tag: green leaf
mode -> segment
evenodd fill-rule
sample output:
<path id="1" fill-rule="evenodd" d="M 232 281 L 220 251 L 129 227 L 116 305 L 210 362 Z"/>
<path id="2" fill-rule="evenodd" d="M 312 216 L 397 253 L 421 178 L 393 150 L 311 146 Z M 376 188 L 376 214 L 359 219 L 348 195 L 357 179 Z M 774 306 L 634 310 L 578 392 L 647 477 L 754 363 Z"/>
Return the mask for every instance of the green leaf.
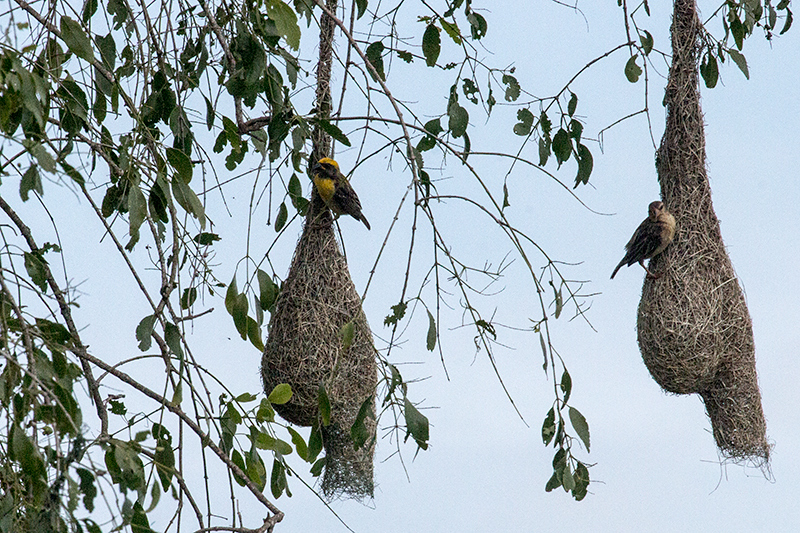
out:
<path id="1" fill-rule="evenodd" d="M 550 492 L 561 485 L 561 482 L 557 472 L 554 472 L 553 474 L 546 484 L 545 488 L 546 492 Z"/>
<path id="2" fill-rule="evenodd" d="M 432 314 L 428 310 L 429 324 L 429 328 L 427 334 L 426 343 L 426 347 L 428 351 L 433 351 L 436 345 L 437 336 L 436 325 L 435 320 Z"/>
<path id="3" fill-rule="evenodd" d="M 175 324 L 168 322 L 165 327 L 165 342 L 175 356 L 182 359 L 183 357 L 181 332 Z"/>
<path id="4" fill-rule="evenodd" d="M 518 123 L 514 125 L 513 130 L 514 133 L 520 136 L 526 136 L 531 134 L 533 122 L 535 117 L 529 109 L 525 108 L 520 108 L 517 112 Z"/>
<path id="5" fill-rule="evenodd" d="M 350 348 L 353 342 L 355 334 L 355 324 L 352 319 L 345 324 L 341 327 L 339 334 L 341 341 L 343 350 L 346 351 Z"/>
<path id="6" fill-rule="evenodd" d="M 368 46 L 366 50 L 366 56 L 372 66 L 380 79 L 385 81 L 386 78 L 384 70 L 384 64 L 382 55 L 384 50 L 384 44 L 380 41 L 376 41 Z M 375 77 L 371 70 L 369 71 L 374 80 Z"/>
<path id="7" fill-rule="evenodd" d="M 25 173 L 24 173 L 20 182 L 20 196 L 23 201 L 27 201 L 29 197 L 29 193 L 32 189 L 41 195 L 43 195 L 43 190 L 41 178 L 37 164 L 32 164 Z"/>
<path id="8" fill-rule="evenodd" d="M 570 91 L 571 96 L 569 101 L 568 104 L 568 113 L 571 118 L 573 116 L 575 112 L 577 107 L 578 99 L 577 95 L 571 92 Z"/>
<path id="9" fill-rule="evenodd" d="M 273 467 L 271 476 L 270 485 L 271 491 L 274 498 L 279 498 L 280 496 L 287 487 L 287 482 L 285 472 L 285 468 L 281 462 L 276 458 L 273 463 Z"/>
<path id="10" fill-rule="evenodd" d="M 560 128 L 553 138 L 552 145 L 553 152 L 555 155 L 559 166 L 569 158 L 572 152 L 572 145 L 568 133 L 562 128 Z"/>
<path id="11" fill-rule="evenodd" d="M 267 273 L 260 269 L 257 272 L 257 276 L 260 292 L 259 300 L 262 310 L 266 311 L 272 308 L 279 293 L 279 288 L 278 286 Z"/>
<path id="12" fill-rule="evenodd" d="M 707 88 L 711 89 L 715 87 L 718 81 L 718 77 L 719 73 L 718 68 L 718 64 L 715 56 L 710 53 L 706 53 L 700 66 L 700 72 Z"/>
<path id="13" fill-rule="evenodd" d="M 320 384 L 318 392 L 318 406 L 323 426 L 328 426 L 330 423 L 331 410 L 331 406 L 330 401 L 324 386 Z"/>
<path id="14" fill-rule="evenodd" d="M 139 342 L 139 349 L 142 351 L 148 351 L 151 345 L 152 335 L 156 319 L 154 314 L 145 317 L 141 320 L 136 329 L 136 338 Z"/>
<path id="15" fill-rule="evenodd" d="M 474 40 L 479 40 L 486 35 L 488 28 L 487 22 L 483 16 L 471 10 L 467 17 L 467 19 L 471 27 L 471 35 Z"/>
<path id="16" fill-rule="evenodd" d="M 221 237 L 217 234 L 213 233 L 201 232 L 193 238 L 194 242 L 202 246 L 210 245 L 215 242 L 221 240 Z"/>
<path id="17" fill-rule="evenodd" d="M 392 314 L 385 317 L 384 321 L 384 325 L 388 326 L 396 324 L 404 317 L 407 307 L 407 303 L 401 302 L 393 306 L 391 306 Z"/>
<path id="18" fill-rule="evenodd" d="M 445 31 L 455 43 L 460 46 L 462 44 L 462 40 L 461 35 L 456 23 L 451 23 L 441 17 L 439 20 L 442 26 Z"/>
<path id="19" fill-rule="evenodd" d="M 365 423 L 367 417 L 373 418 L 374 399 L 370 395 L 362 404 L 356 417 L 354 422 L 351 427 L 350 434 L 355 449 L 359 449 L 364 446 L 371 436 L 371 435 Z"/>
<path id="20" fill-rule="evenodd" d="M 429 434 L 429 420 L 405 397 L 404 406 L 404 414 L 407 428 L 407 432 L 405 440 L 407 441 L 409 436 L 413 437 L 419 448 L 426 450 L 428 446 Z"/>
<path id="21" fill-rule="evenodd" d="M 288 45 L 295 50 L 299 49 L 301 33 L 297 20 L 297 16 L 294 10 L 287 4 L 279 0 L 267 0 L 266 5 L 267 15 L 274 23 L 279 34 L 284 37 Z"/>
<path id="22" fill-rule="evenodd" d="M 292 390 L 290 384 L 282 383 L 275 386 L 271 393 L 268 395 L 268 399 L 271 404 L 282 405 L 286 403 L 291 399 L 292 395 Z"/>
<path id="23" fill-rule="evenodd" d="M 256 413 L 256 418 L 257 422 L 261 423 L 265 423 L 274 421 L 275 414 L 274 410 L 268 400 L 266 398 L 261 400 L 259 407 Z"/>
<path id="24" fill-rule="evenodd" d="M 646 56 L 652 51 L 654 41 L 652 36 L 649 32 L 645 30 L 644 33 L 639 34 L 641 46 Z"/>
<path id="25" fill-rule="evenodd" d="M 88 61 L 94 61 L 93 50 L 90 38 L 86 33 L 80 23 L 66 16 L 62 16 L 60 23 L 61 36 L 68 48 L 79 57 Z"/>
<path id="26" fill-rule="evenodd" d="M 129 233 L 132 238 L 138 240 L 139 230 L 147 215 L 147 202 L 141 190 L 138 186 L 134 185 L 129 188 L 128 195 L 129 227 Z"/>
<path id="27" fill-rule="evenodd" d="M 563 401 L 565 404 L 568 403 L 571 394 L 572 384 L 571 377 L 567 370 L 565 369 L 562 375 L 560 385 L 563 395 Z"/>
<path id="28" fill-rule="evenodd" d="M 263 343 L 261 336 L 261 329 L 258 323 L 251 317 L 249 315 L 246 319 L 247 323 L 247 336 L 251 343 L 255 348 L 261 352 L 265 351 Z"/>
<path id="29" fill-rule="evenodd" d="M 95 479 L 94 475 L 90 470 L 82 468 L 77 468 L 76 471 L 80 479 L 79 489 L 83 496 L 83 503 L 85 508 L 91 513 L 94 509 L 94 499 L 98 493 L 95 484 Z"/>
<path id="30" fill-rule="evenodd" d="M 435 66 L 441 49 L 440 29 L 431 23 L 427 26 L 422 39 L 422 49 L 426 62 L 427 66 L 431 67 Z"/>
<path id="31" fill-rule="evenodd" d="M 566 465 L 562 473 L 561 477 L 562 485 L 565 491 L 572 491 L 575 487 L 575 481 L 571 472 L 568 465 Z"/>
<path id="32" fill-rule="evenodd" d="M 232 315 L 235 327 L 243 340 L 246 340 L 248 335 L 248 312 L 249 308 L 247 295 L 243 293 L 237 295 L 232 304 Z"/>
<path id="33" fill-rule="evenodd" d="M 503 202 L 502 209 L 506 209 L 505 208 L 510 206 L 509 199 L 509 193 L 507 185 L 507 183 L 504 183 L 503 188 Z"/>
<path id="34" fill-rule="evenodd" d="M 278 232 L 284 227 L 288 219 L 288 211 L 284 201 L 279 205 L 279 210 L 276 218 L 275 225 L 275 231 Z"/>
<path id="35" fill-rule="evenodd" d="M 642 73 L 642 69 L 636 63 L 637 56 L 633 54 L 627 62 L 624 69 L 625 75 L 629 82 L 636 83 Z"/>
<path id="36" fill-rule="evenodd" d="M 589 483 L 590 483 L 590 476 L 587 467 L 582 462 L 578 461 L 577 466 L 573 475 L 575 483 L 575 488 L 572 489 L 572 495 L 576 501 L 581 501 L 586 496 Z"/>
<path id="37" fill-rule="evenodd" d="M 156 448 L 154 455 L 154 461 L 163 490 L 165 491 L 169 488 L 175 469 L 175 459 L 173 450 L 169 441 L 165 439 L 157 439 Z"/>
<path id="38" fill-rule="evenodd" d="M 466 109 L 456 102 L 454 102 L 448 109 L 449 120 L 448 125 L 449 130 L 455 138 L 462 137 L 466 132 L 469 120 L 469 115 Z"/>
<path id="39" fill-rule="evenodd" d="M 314 461 L 323 448 L 323 440 L 321 430 L 318 424 L 314 424 L 312 427 L 308 442 L 308 458 L 309 462 Z"/>
<path id="40" fill-rule="evenodd" d="M 543 361 L 543 370 L 547 371 L 548 363 L 547 350 L 547 346 L 544 337 L 540 330 L 540 345 L 542 350 L 544 363 Z"/>
<path id="41" fill-rule="evenodd" d="M 593 169 L 593 157 L 589 149 L 579 142 L 577 151 L 578 167 L 578 174 L 577 172 L 575 187 L 576 187 L 581 183 L 588 184 L 589 178 Z"/>
<path id="42" fill-rule="evenodd" d="M 355 0 L 356 5 L 357 9 L 356 20 L 360 19 L 366 11 L 368 3 L 368 0 Z"/>
<path id="43" fill-rule="evenodd" d="M 539 165 L 544 167 L 550 154 L 550 144 L 544 137 L 540 137 L 538 143 L 539 161 Z"/>
<path id="44" fill-rule="evenodd" d="M 507 102 L 511 102 L 516 101 L 519 97 L 521 93 L 521 88 L 517 79 L 513 76 L 509 74 L 503 74 L 501 79 L 502 83 L 506 86 L 504 97 Z"/>
<path id="45" fill-rule="evenodd" d="M 213 128 L 214 122 L 216 117 L 214 108 L 211 102 L 208 98 L 204 96 L 205 101 L 206 105 L 206 124 L 209 131 Z"/>
<path id="46" fill-rule="evenodd" d="M 437 136 L 445 130 L 442 128 L 440 118 L 436 118 L 429 121 L 424 124 L 424 129 L 433 136 Z"/>
<path id="47" fill-rule="evenodd" d="M 570 406 L 569 409 L 569 417 L 573 427 L 588 451 L 590 451 L 590 437 L 588 424 L 584 416 L 576 409 Z"/>
<path id="48" fill-rule="evenodd" d="M 733 49 L 729 49 L 728 52 L 731 58 L 734 62 L 740 69 L 747 79 L 749 79 L 749 71 L 745 56 Z"/>
<path id="49" fill-rule="evenodd" d="M 782 35 L 788 31 L 792 25 L 793 19 L 793 15 L 791 10 L 785 7 L 786 13 L 786 17 L 784 25 L 782 29 L 779 33 L 779 35 Z"/>
<path id="50" fill-rule="evenodd" d="M 295 430 L 291 427 L 286 427 L 290 434 L 292 442 L 295 446 L 295 449 L 299 457 L 308 462 L 308 448 L 302 436 Z"/>
<path id="51" fill-rule="evenodd" d="M 46 261 L 39 255 L 34 253 L 24 252 L 24 265 L 27 272 L 33 283 L 44 293 L 46 292 L 48 284 L 46 276 Z"/>
<path id="52" fill-rule="evenodd" d="M 345 136 L 341 129 L 337 126 L 328 121 L 320 118 L 317 122 L 321 129 L 327 133 L 335 140 L 349 147 L 351 146 L 349 139 Z"/>
<path id="53" fill-rule="evenodd" d="M 183 151 L 167 147 L 166 152 L 167 160 L 177 173 L 177 176 L 185 183 L 190 183 L 193 173 L 193 166 L 191 160 Z"/>
<path id="54" fill-rule="evenodd" d="M 234 449 L 230 455 L 231 461 L 237 466 L 244 472 L 246 472 L 246 466 L 243 458 L 239 451 Z M 241 486 L 245 486 L 245 481 L 238 474 L 234 472 L 234 478 L 237 483 Z"/>
<path id="55" fill-rule="evenodd" d="M 205 212 L 202 204 L 197 196 L 189 185 L 180 180 L 172 180 L 172 192 L 175 199 L 184 210 L 195 217 L 199 222 L 202 230 L 205 225 Z"/>
<path id="56" fill-rule="evenodd" d="M 544 445 L 547 446 L 552 440 L 555 434 L 556 429 L 555 424 L 555 413 L 554 408 L 551 407 L 543 423 L 542 430 L 542 437 Z"/>
<path id="57" fill-rule="evenodd" d="M 735 14 L 733 18 L 730 22 L 730 30 L 732 35 L 734 39 L 735 44 L 738 50 L 742 50 L 743 45 L 743 41 L 746 35 L 746 28 Z"/>

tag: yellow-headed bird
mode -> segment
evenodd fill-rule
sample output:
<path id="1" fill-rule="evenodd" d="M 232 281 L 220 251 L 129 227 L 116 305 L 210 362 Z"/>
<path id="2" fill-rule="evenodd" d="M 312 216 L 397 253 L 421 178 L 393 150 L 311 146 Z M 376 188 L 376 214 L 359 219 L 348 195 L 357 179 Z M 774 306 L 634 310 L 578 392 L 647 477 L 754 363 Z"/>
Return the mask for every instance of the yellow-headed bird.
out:
<path id="1" fill-rule="evenodd" d="M 610 278 L 613 279 L 618 270 L 624 265 L 630 266 L 637 261 L 646 271 L 648 277 L 657 278 L 662 274 L 654 274 L 642 263 L 646 259 L 651 258 L 663 252 L 673 239 L 675 233 L 676 223 L 674 218 L 666 209 L 661 201 L 655 201 L 649 204 L 649 216 L 639 226 L 626 246 L 626 254 L 614 270 Z"/>
<path id="2" fill-rule="evenodd" d="M 348 214 L 364 223 L 368 230 L 372 228 L 362 212 L 361 204 L 357 195 L 349 183 L 348 179 L 341 173 L 338 163 L 332 159 L 325 157 L 312 166 L 311 171 L 314 184 L 320 196 L 335 215 Z"/>

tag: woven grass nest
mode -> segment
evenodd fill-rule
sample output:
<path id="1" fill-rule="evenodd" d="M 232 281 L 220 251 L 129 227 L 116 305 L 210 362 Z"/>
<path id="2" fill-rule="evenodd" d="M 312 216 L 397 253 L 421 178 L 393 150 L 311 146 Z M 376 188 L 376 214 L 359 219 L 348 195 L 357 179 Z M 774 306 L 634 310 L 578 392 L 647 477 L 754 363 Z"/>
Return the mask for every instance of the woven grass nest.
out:
<path id="1" fill-rule="evenodd" d="M 645 279 L 637 320 L 638 341 L 644 362 L 654 379 L 666 391 L 678 394 L 698 393 L 704 400 L 717 446 L 724 458 L 768 467 L 770 452 L 755 365 L 755 350 L 751 321 L 744 297 L 722 239 L 718 220 L 714 212 L 706 169 L 703 121 L 699 100 L 697 62 L 699 22 L 693 0 L 676 0 L 672 31 L 673 59 L 666 91 L 667 125 L 657 156 L 657 168 L 664 204 L 677 220 L 676 238 L 663 254 L 653 259 L 652 269 L 663 274 L 660 279 Z"/>
<path id="2" fill-rule="evenodd" d="M 318 401 L 320 384 L 324 386 L 331 404 L 331 424 L 322 428 L 326 462 L 321 487 L 326 498 L 350 497 L 361 499 L 373 496 L 373 461 L 376 426 L 373 400 L 372 412 L 365 422 L 370 436 L 365 445 L 356 450 L 350 435 L 350 429 L 363 403 L 375 394 L 377 382 L 376 362 L 371 333 L 344 257 L 339 249 L 332 226 L 332 216 L 315 193 L 312 200 L 301 238 L 297 245 L 292 263 L 271 317 L 268 338 L 262 358 L 261 372 L 265 391 L 269 392 L 279 383 L 289 383 L 294 394 L 287 404 L 275 406 L 277 411 L 285 420 L 300 426 L 312 426 L 319 416 Z M 355 327 L 352 344 L 346 350 L 341 337 L 342 327 L 352 321 Z"/>

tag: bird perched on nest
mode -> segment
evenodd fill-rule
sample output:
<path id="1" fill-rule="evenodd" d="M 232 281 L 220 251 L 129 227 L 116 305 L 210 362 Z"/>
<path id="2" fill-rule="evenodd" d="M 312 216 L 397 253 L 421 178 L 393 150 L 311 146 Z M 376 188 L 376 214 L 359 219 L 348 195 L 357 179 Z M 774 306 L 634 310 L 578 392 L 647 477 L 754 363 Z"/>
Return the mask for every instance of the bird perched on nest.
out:
<path id="1" fill-rule="evenodd" d="M 312 166 L 311 171 L 314 184 L 320 196 L 332 212 L 337 215 L 348 214 L 364 223 L 368 230 L 372 228 L 362 212 L 361 204 L 357 195 L 349 183 L 348 179 L 341 173 L 338 163 L 332 159 L 326 157 L 319 160 Z"/>
<path id="2" fill-rule="evenodd" d="M 611 280 L 623 265 L 629 266 L 637 262 L 646 270 L 648 277 L 658 279 L 662 274 L 653 274 L 644 264 L 644 260 L 658 255 L 668 246 L 674 237 L 676 224 L 674 217 L 668 212 L 661 201 L 655 201 L 649 204 L 649 216 L 637 228 L 629 242 L 625 245 L 626 253 L 611 275 Z"/>

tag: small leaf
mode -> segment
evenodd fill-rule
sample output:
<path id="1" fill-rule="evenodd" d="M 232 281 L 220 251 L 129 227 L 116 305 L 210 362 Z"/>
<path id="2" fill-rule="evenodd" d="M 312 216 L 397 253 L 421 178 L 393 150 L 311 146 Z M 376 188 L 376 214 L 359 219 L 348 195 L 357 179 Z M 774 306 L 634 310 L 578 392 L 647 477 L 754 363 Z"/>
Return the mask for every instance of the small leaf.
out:
<path id="1" fill-rule="evenodd" d="M 360 19 L 366 11 L 368 3 L 368 0 L 355 0 L 357 11 L 356 20 Z"/>
<path id="2" fill-rule="evenodd" d="M 43 293 L 46 292 L 48 284 L 46 273 L 45 260 L 37 254 L 26 252 L 24 252 L 24 265 L 26 270 L 32 281 Z"/>
<path id="3" fill-rule="evenodd" d="M 156 319 L 156 315 L 148 315 L 141 320 L 136 329 L 136 338 L 139 342 L 139 349 L 142 351 L 148 351 L 151 345 L 152 335 Z"/>
<path id="4" fill-rule="evenodd" d="M 543 368 L 546 372 L 547 371 L 548 363 L 547 352 L 547 348 L 543 334 L 542 334 L 540 330 L 540 343 L 543 355 Z"/>
<path id="5" fill-rule="evenodd" d="M 544 167 L 550 154 L 550 145 L 544 137 L 540 137 L 538 142 L 539 160 L 539 165 Z"/>
<path id="6" fill-rule="evenodd" d="M 560 128 L 553 138 L 552 145 L 553 153 L 555 154 L 559 167 L 564 161 L 568 160 L 572 152 L 572 145 L 568 133 L 562 128 Z"/>
<path id="7" fill-rule="evenodd" d="M 222 240 L 218 234 L 213 233 L 201 232 L 192 239 L 197 243 L 202 246 L 210 245 L 214 242 Z"/>
<path id="8" fill-rule="evenodd" d="M 175 355 L 179 358 L 183 358 L 183 353 L 181 345 L 182 341 L 180 330 L 176 325 L 168 322 L 165 327 L 165 341 L 172 352 Z"/>
<path id="9" fill-rule="evenodd" d="M 247 320 L 247 336 L 251 343 L 255 348 L 261 352 L 264 352 L 264 347 L 263 342 L 261 336 L 261 329 L 258 323 L 252 317 L 248 316 L 246 320 Z"/>
<path id="10" fill-rule="evenodd" d="M 193 173 L 193 168 L 191 160 L 183 151 L 167 147 L 166 152 L 167 160 L 177 173 L 178 176 L 183 182 L 188 184 L 191 181 Z"/>
<path id="11" fill-rule="evenodd" d="M 593 168 L 593 157 L 589 149 L 579 142 L 577 151 L 578 167 L 578 172 L 576 178 L 575 187 L 582 183 L 587 185 Z"/>
<path id="12" fill-rule="evenodd" d="M 571 394 L 572 384 L 571 377 L 566 368 L 563 373 L 561 378 L 560 387 L 564 396 L 563 401 L 565 404 L 568 403 Z"/>
<path id="13" fill-rule="evenodd" d="M 286 206 L 284 202 L 282 202 L 279 207 L 279 210 L 276 218 L 275 225 L 275 231 L 278 232 L 284 227 L 288 219 L 288 211 Z"/>
<path id="14" fill-rule="evenodd" d="M 715 56 L 711 53 L 707 53 L 700 66 L 700 72 L 704 80 L 704 82 L 707 88 L 711 89 L 715 87 L 718 81 L 718 77 L 719 73 L 718 68 L 718 64 Z"/>
<path id="15" fill-rule="evenodd" d="M 321 118 L 317 122 L 322 130 L 329 134 L 333 139 L 343 144 L 348 147 L 352 146 L 351 145 L 350 141 L 338 127 L 330 122 Z"/>
<path id="16" fill-rule="evenodd" d="M 299 457 L 308 462 L 308 448 L 302 436 L 295 430 L 291 427 L 286 427 L 290 434 L 292 442 L 295 446 L 295 449 Z"/>
<path id="17" fill-rule="evenodd" d="M 425 123 L 424 128 L 427 132 L 434 136 L 437 136 L 444 131 L 441 125 L 440 118 L 436 118 L 429 121 Z"/>
<path id="18" fill-rule="evenodd" d="M 625 75 L 629 82 L 636 83 L 642 73 L 642 69 L 636 63 L 637 56 L 633 54 L 627 62 L 624 69 Z"/>
<path id="19" fill-rule="evenodd" d="M 60 23 L 61 36 L 68 48 L 79 57 L 88 61 L 94 60 L 91 41 L 86 33 L 80 23 L 66 16 L 62 16 Z"/>
<path id="20" fill-rule="evenodd" d="M 521 88 L 516 78 L 509 74 L 504 74 L 501 79 L 502 83 L 506 86 L 504 97 L 506 101 L 511 102 L 516 101 L 519 97 L 521 93 Z"/>
<path id="21" fill-rule="evenodd" d="M 271 491 L 274 498 L 279 498 L 280 496 L 287 487 L 287 482 L 285 472 L 285 468 L 281 462 L 276 458 L 273 463 L 273 467 L 271 476 L 270 485 Z"/>
<path id="22" fill-rule="evenodd" d="M 654 41 L 652 36 L 649 32 L 645 30 L 643 34 L 639 34 L 641 46 L 646 56 L 652 51 Z"/>
<path id="23" fill-rule="evenodd" d="M 431 23 L 427 26 L 422 39 L 422 50 L 428 67 L 432 67 L 435 66 L 441 49 L 440 29 Z"/>
<path id="24" fill-rule="evenodd" d="M 355 324 L 353 320 L 350 320 L 341 328 L 339 334 L 341 339 L 343 351 L 348 351 L 353 342 L 355 334 Z"/>
<path id="25" fill-rule="evenodd" d="M 462 42 L 460 31 L 455 23 L 451 23 L 441 17 L 439 20 L 442 26 L 442 27 L 454 42 L 456 44 L 460 46 Z"/>
<path id="26" fill-rule="evenodd" d="M 577 107 L 578 99 L 577 95 L 571 92 L 570 91 L 571 96 L 569 101 L 568 104 L 568 113 L 571 118 L 573 116 L 575 112 Z"/>
<path id="27" fill-rule="evenodd" d="M 406 441 L 410 435 L 413 437 L 419 448 L 424 450 L 428 448 L 429 430 L 429 420 L 406 398 L 404 402 L 404 412 L 407 429 Z"/>
<path id="28" fill-rule="evenodd" d="M 573 427 L 588 451 L 590 450 L 590 437 L 588 424 L 584 416 L 576 409 L 570 406 L 569 409 L 569 417 Z"/>
<path id="29" fill-rule="evenodd" d="M 532 130 L 533 122 L 535 117 L 529 109 L 525 108 L 522 108 L 517 111 L 517 118 L 519 122 L 513 126 L 513 132 L 517 135 L 522 136 L 526 136 L 530 134 Z"/>
<path id="30" fill-rule="evenodd" d="M 470 24 L 471 28 L 471 35 L 474 40 L 479 40 L 486 35 L 488 28 L 487 22 L 483 16 L 473 11 L 469 11 L 471 12 L 467 15 L 467 19 Z"/>
<path id="31" fill-rule="evenodd" d="M 749 71 L 745 56 L 733 49 L 729 49 L 728 52 L 731 58 L 734 62 L 740 69 L 747 79 L 749 79 Z"/>
<path id="32" fill-rule="evenodd" d="M 205 212 L 202 204 L 197 196 L 189 185 L 178 179 L 172 179 L 172 192 L 175 199 L 184 210 L 195 217 L 199 222 L 202 230 L 205 225 Z"/>
<path id="33" fill-rule="evenodd" d="M 279 293 L 279 288 L 278 286 L 267 273 L 260 269 L 257 272 L 257 277 L 260 291 L 259 296 L 259 300 L 262 310 L 266 311 L 272 308 Z"/>
<path id="34" fill-rule="evenodd" d="M 371 435 L 365 423 L 367 417 L 373 418 L 374 399 L 371 395 L 363 402 L 355 419 L 351 427 L 350 434 L 355 449 L 359 449 L 363 447 L 369 439 Z"/>
<path id="35" fill-rule="evenodd" d="M 552 440 L 555 434 L 555 413 L 554 408 L 551 407 L 544 421 L 542 428 L 542 437 L 544 445 L 547 446 Z"/>
<path id="36" fill-rule="evenodd" d="M 292 395 L 292 391 L 291 386 L 285 383 L 281 383 L 276 386 L 269 395 L 268 398 L 269 402 L 276 405 L 282 405 L 286 403 L 291 399 Z"/>
<path id="37" fill-rule="evenodd" d="M 29 197 L 29 192 L 32 190 L 37 192 L 41 195 L 43 195 L 43 190 L 41 178 L 37 164 L 32 164 L 25 173 L 24 173 L 20 182 L 20 196 L 23 201 L 27 201 Z"/>
<path id="38" fill-rule="evenodd" d="M 469 115 L 466 109 L 456 102 L 454 102 L 448 109 L 449 120 L 448 127 L 454 138 L 462 137 L 466 132 L 469 120 Z"/>
<path id="39" fill-rule="evenodd" d="M 385 81 L 386 78 L 384 70 L 384 64 L 382 55 L 385 48 L 383 43 L 380 41 L 376 41 L 368 46 L 366 50 L 366 56 L 372 66 L 380 79 Z M 375 77 L 371 69 L 369 71 L 374 80 Z"/>
<path id="40" fill-rule="evenodd" d="M 429 324 L 429 328 L 427 334 L 426 343 L 426 347 L 428 351 L 433 351 L 436 345 L 437 336 L 436 325 L 435 320 L 432 314 L 428 310 Z"/>

